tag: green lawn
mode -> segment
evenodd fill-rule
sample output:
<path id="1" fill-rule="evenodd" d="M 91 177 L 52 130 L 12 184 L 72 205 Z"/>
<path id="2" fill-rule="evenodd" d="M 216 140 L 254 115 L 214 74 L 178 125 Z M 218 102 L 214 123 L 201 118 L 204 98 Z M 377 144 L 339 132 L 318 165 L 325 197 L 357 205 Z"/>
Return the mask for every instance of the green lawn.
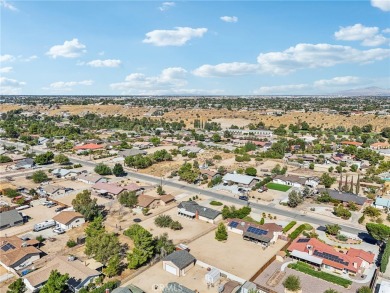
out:
<path id="1" fill-rule="evenodd" d="M 270 182 L 266 186 L 267 188 L 275 190 L 284 192 L 288 191 L 291 187 L 291 186 L 284 185 Z"/>

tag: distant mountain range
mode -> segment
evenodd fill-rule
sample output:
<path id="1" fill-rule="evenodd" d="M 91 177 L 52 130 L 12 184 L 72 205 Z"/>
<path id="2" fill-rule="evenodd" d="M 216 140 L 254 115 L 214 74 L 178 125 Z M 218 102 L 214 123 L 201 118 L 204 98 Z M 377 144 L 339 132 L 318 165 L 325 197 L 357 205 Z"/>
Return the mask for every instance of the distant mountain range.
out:
<path id="1" fill-rule="evenodd" d="M 331 95 L 350 96 L 390 96 L 390 89 L 386 89 L 378 87 L 365 87 L 367 88 L 362 88 L 352 89 L 336 92 Z"/>

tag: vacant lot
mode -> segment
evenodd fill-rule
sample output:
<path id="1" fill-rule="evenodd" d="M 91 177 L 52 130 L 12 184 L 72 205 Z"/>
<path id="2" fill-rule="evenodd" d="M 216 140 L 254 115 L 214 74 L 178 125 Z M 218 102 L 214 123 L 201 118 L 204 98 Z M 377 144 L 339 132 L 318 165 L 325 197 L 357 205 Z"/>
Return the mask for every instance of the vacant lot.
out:
<path id="1" fill-rule="evenodd" d="M 142 226 L 156 236 L 164 233 L 168 233 L 169 238 L 172 239 L 175 244 L 182 243 L 186 243 L 198 235 L 208 230 L 216 227 L 215 225 L 199 220 L 193 220 L 178 216 L 177 213 L 177 208 L 174 208 L 162 214 L 171 216 L 174 221 L 179 221 L 182 225 L 184 229 L 177 231 L 172 230 L 169 228 L 163 228 L 157 227 L 154 223 L 155 217 L 150 218 L 140 223 Z"/>
<path id="2" fill-rule="evenodd" d="M 291 187 L 291 186 L 284 185 L 280 184 L 274 183 L 271 182 L 266 185 L 269 189 L 271 189 L 284 192 L 288 191 Z"/>
<path id="3" fill-rule="evenodd" d="M 251 242 L 243 240 L 242 236 L 234 233 L 229 233 L 227 242 L 220 242 L 216 240 L 214 231 L 212 231 L 187 245 L 191 248 L 190 253 L 200 260 L 210 265 L 235 275 L 241 278 L 248 280 L 277 252 L 285 245 L 285 241 L 278 240 L 276 244 L 272 245 L 266 249 L 264 251 L 261 246 Z"/>

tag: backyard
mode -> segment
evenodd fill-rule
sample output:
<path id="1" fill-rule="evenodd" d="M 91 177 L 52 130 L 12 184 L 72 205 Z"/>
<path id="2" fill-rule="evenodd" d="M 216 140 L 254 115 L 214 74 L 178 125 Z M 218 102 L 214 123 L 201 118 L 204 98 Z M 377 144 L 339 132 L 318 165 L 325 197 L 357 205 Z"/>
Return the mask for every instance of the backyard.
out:
<path id="1" fill-rule="evenodd" d="M 284 185 L 276 183 L 273 183 L 271 182 L 266 185 L 267 187 L 267 188 L 275 190 L 284 192 L 288 191 L 291 187 L 291 186 Z"/>

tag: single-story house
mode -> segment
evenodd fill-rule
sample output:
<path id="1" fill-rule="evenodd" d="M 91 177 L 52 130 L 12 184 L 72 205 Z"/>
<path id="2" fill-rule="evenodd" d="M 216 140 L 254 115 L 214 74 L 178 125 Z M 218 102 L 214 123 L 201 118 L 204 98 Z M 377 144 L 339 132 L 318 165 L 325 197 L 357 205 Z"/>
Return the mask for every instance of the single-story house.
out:
<path id="1" fill-rule="evenodd" d="M 354 141 L 342 141 L 341 144 L 344 145 L 350 145 L 358 147 L 360 147 L 364 144 L 363 143 Z"/>
<path id="2" fill-rule="evenodd" d="M 23 281 L 29 291 L 34 292 L 38 291 L 47 281 L 50 275 L 51 271 L 56 270 L 62 274 L 68 274 L 70 278 L 67 283 L 70 290 L 74 292 L 78 292 L 81 288 L 85 287 L 90 283 L 94 281 L 101 273 L 93 269 L 88 268 L 83 262 L 70 256 L 56 256 L 53 260 L 49 261 L 45 266 L 35 271 L 28 274 L 23 277 Z"/>
<path id="3" fill-rule="evenodd" d="M 32 263 L 40 258 L 41 251 L 33 246 L 38 244 L 38 240 L 30 240 L 25 242 L 16 236 L 9 236 L 7 237 L 0 237 L 0 264 L 8 270 L 10 269 L 19 270 L 24 268 L 32 264 Z"/>
<path id="4" fill-rule="evenodd" d="M 378 197 L 378 199 L 377 197 L 374 203 L 373 202 L 374 207 L 381 209 L 385 209 L 385 208 L 389 209 L 390 207 L 390 199 L 384 198 L 382 198 Z"/>
<path id="5" fill-rule="evenodd" d="M 255 185 L 260 181 L 260 179 L 256 177 L 240 174 L 233 173 L 229 173 L 225 175 L 224 175 L 222 179 L 225 182 L 231 182 L 240 186 L 247 187 L 251 187 Z"/>
<path id="6" fill-rule="evenodd" d="M 374 143 L 370 145 L 370 149 L 375 150 L 384 149 L 388 149 L 390 148 L 390 144 L 387 142 L 376 142 L 378 143 Z"/>
<path id="7" fill-rule="evenodd" d="M 167 256 L 163 259 L 163 269 L 168 272 L 176 276 L 185 276 L 186 272 L 188 272 L 191 268 L 195 266 L 196 259 L 188 251 L 184 250 L 177 250 Z"/>
<path id="8" fill-rule="evenodd" d="M 132 149 L 128 149 L 120 151 L 119 151 L 118 155 L 124 157 L 140 155 L 146 155 L 147 153 L 146 151 L 138 149 L 134 149 L 134 148 Z"/>
<path id="9" fill-rule="evenodd" d="M 108 194 L 113 196 L 117 196 L 126 189 L 123 188 L 123 187 L 108 183 L 98 182 L 92 186 L 92 189 L 101 194 Z"/>
<path id="10" fill-rule="evenodd" d="M 53 220 L 56 221 L 57 227 L 67 230 L 77 227 L 78 227 L 85 223 L 85 220 L 83 215 L 77 212 L 73 211 L 63 211 L 53 217 Z"/>
<path id="11" fill-rule="evenodd" d="M 327 270 L 332 272 L 356 274 L 362 272 L 362 269 L 367 268 L 375 261 L 375 254 L 358 249 L 350 248 L 346 254 L 340 252 L 330 245 L 324 243 L 315 238 L 296 238 L 287 249 L 290 253 L 291 257 L 311 264 L 319 267 L 323 270 Z"/>
<path id="12" fill-rule="evenodd" d="M 150 142 L 136 142 L 132 145 L 135 147 L 139 149 L 147 149 L 153 146 L 154 145 Z"/>
<path id="13" fill-rule="evenodd" d="M 79 145 L 74 147 L 74 150 L 80 151 L 89 150 L 97 150 L 104 149 L 104 145 L 92 143 L 87 143 L 89 144 Z"/>
<path id="14" fill-rule="evenodd" d="M 200 172 L 201 175 L 203 176 L 203 175 L 207 176 L 208 180 L 210 180 L 214 179 L 218 177 L 221 177 L 221 174 L 217 172 L 206 169 L 201 169 Z"/>
<path id="15" fill-rule="evenodd" d="M 199 291 L 195 291 L 188 288 L 176 282 L 169 282 L 164 288 L 162 292 L 163 293 L 196 293 Z"/>
<path id="16" fill-rule="evenodd" d="M 77 176 L 77 180 L 88 184 L 105 183 L 107 182 L 107 179 L 98 175 L 95 175 L 87 174 L 84 173 Z"/>
<path id="17" fill-rule="evenodd" d="M 221 213 L 222 212 L 206 207 L 200 205 L 194 201 L 183 201 L 185 202 L 181 202 L 178 206 L 178 215 L 193 219 L 199 219 L 207 222 L 214 223 L 219 220 Z"/>
<path id="18" fill-rule="evenodd" d="M 114 289 L 111 293 L 144 293 L 146 292 L 134 285 L 130 284 L 124 287 L 119 287 Z"/>
<path id="19" fill-rule="evenodd" d="M 161 204 L 162 205 L 166 205 L 171 203 L 175 201 L 175 197 L 173 195 L 169 194 L 167 194 L 160 196 Z"/>
<path id="20" fill-rule="evenodd" d="M 280 184 L 301 188 L 305 185 L 306 181 L 306 178 L 303 178 L 296 175 L 278 175 L 273 178 L 273 182 L 279 184 Z"/>
<path id="21" fill-rule="evenodd" d="M 70 178 L 78 176 L 81 172 L 82 171 L 71 170 L 73 169 L 67 169 L 57 168 L 53 170 L 51 174 L 59 178 Z"/>
<path id="22" fill-rule="evenodd" d="M 193 153 L 197 154 L 197 153 L 201 152 L 202 149 L 200 147 L 192 146 L 182 146 L 184 147 L 180 147 L 179 150 L 180 152 L 185 151 L 188 153 Z"/>
<path id="23" fill-rule="evenodd" d="M 5 211 L 0 213 L 0 230 L 6 229 L 14 226 L 23 225 L 24 221 L 22 216 L 17 210 L 13 209 L 14 210 Z"/>
<path id="24" fill-rule="evenodd" d="M 63 186 L 51 185 L 45 185 L 39 188 L 38 187 L 38 192 L 43 196 L 55 196 L 62 195 L 66 193 L 66 188 L 62 187 Z"/>
<path id="25" fill-rule="evenodd" d="M 339 191 L 330 189 L 322 188 L 318 189 L 319 193 L 326 192 L 330 195 L 330 197 L 336 200 L 338 200 L 345 203 L 353 202 L 354 203 L 361 206 L 368 200 L 366 199 L 368 198 L 359 196 L 356 194 L 344 192 Z"/>
<path id="26" fill-rule="evenodd" d="M 13 168 L 18 170 L 19 169 L 32 169 L 35 164 L 34 160 L 30 158 L 26 158 L 24 159 L 19 161 L 15 163 L 14 167 Z"/>
<path id="27" fill-rule="evenodd" d="M 124 189 L 130 192 L 135 192 L 137 196 L 138 195 L 139 195 L 145 190 L 138 185 L 134 183 L 131 183 L 125 186 L 123 186 Z"/>
<path id="28" fill-rule="evenodd" d="M 262 225 L 257 224 L 245 221 L 241 219 L 229 219 L 227 226 L 229 231 L 242 235 L 244 239 L 268 245 L 276 242 L 279 236 L 283 234 L 283 228 L 275 223 L 266 223 Z"/>
<path id="29" fill-rule="evenodd" d="M 138 201 L 137 206 L 141 207 L 142 208 L 146 208 L 153 209 L 159 206 L 160 204 L 160 198 L 159 198 L 144 194 L 142 194 L 138 196 Z"/>

